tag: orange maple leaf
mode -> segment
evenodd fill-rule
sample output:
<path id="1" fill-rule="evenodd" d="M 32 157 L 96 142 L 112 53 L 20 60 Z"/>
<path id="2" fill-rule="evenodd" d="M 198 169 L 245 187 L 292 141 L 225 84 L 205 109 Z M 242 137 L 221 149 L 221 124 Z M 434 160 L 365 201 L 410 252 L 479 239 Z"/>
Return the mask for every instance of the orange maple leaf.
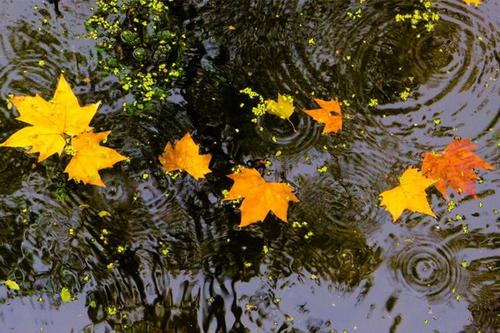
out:
<path id="1" fill-rule="evenodd" d="M 342 128 L 342 117 L 340 103 L 336 100 L 332 100 L 328 101 L 320 99 L 314 99 L 314 101 L 321 107 L 318 109 L 305 110 L 303 111 L 317 121 L 325 124 L 323 131 L 323 135 L 331 132 L 339 132 Z"/>
<path id="2" fill-rule="evenodd" d="M 193 140 L 189 133 L 186 133 L 182 139 L 180 139 L 173 147 L 169 142 L 166 146 L 163 154 L 159 158 L 160 162 L 165 170 L 168 172 L 176 170 L 184 170 L 196 179 L 205 178 L 206 174 L 211 172 L 209 165 L 211 158 L 211 154 L 199 154 L 199 147 Z"/>
<path id="3" fill-rule="evenodd" d="M 422 170 L 425 175 L 439 181 L 435 185 L 441 194 L 446 198 L 448 197 L 447 190 L 448 186 L 458 193 L 464 193 L 467 195 L 476 195 L 475 182 L 478 178 L 473 169 L 483 169 L 494 170 L 493 166 L 488 163 L 474 153 L 475 145 L 468 139 L 462 139 L 460 140 L 455 140 L 446 147 L 442 154 L 431 152 L 426 152 L 423 159 Z"/>
<path id="4" fill-rule="evenodd" d="M 436 217 L 431 208 L 428 202 L 425 190 L 430 186 L 435 183 L 435 180 L 427 178 L 417 169 L 410 167 L 403 174 L 400 178 L 400 185 L 382 193 L 379 195 L 382 199 L 380 205 L 385 207 L 393 217 L 393 222 L 395 222 L 406 209 Z"/>
<path id="5" fill-rule="evenodd" d="M 224 200 L 234 200 L 244 198 L 240 207 L 241 213 L 241 218 L 240 227 L 244 227 L 264 220 L 270 211 L 282 221 L 287 222 L 288 201 L 298 202 L 300 200 L 293 194 L 293 190 L 287 183 L 266 182 L 265 180 L 256 169 L 242 168 L 238 172 L 227 176 L 232 179 L 234 183 Z"/>

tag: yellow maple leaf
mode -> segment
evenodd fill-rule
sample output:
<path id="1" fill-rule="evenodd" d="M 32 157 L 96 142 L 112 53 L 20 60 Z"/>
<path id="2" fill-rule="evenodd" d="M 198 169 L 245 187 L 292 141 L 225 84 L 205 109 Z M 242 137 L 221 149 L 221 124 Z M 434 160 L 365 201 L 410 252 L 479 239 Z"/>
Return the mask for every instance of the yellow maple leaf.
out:
<path id="1" fill-rule="evenodd" d="M 266 182 L 256 169 L 242 168 L 238 172 L 227 176 L 235 182 L 223 200 L 234 200 L 244 198 L 240 207 L 241 213 L 241 218 L 240 227 L 244 227 L 264 220 L 270 211 L 281 220 L 287 222 L 287 214 L 289 201 L 298 202 L 299 200 L 293 193 L 292 189 L 287 183 Z"/>
<path id="2" fill-rule="evenodd" d="M 1 146 L 12 147 L 31 147 L 29 153 L 39 153 L 39 163 L 54 154 L 61 154 L 66 144 L 65 135 L 71 137 L 90 130 L 89 124 L 96 112 L 100 103 L 96 103 L 81 107 L 76 97 L 73 93 L 69 85 L 61 74 L 53 99 L 49 101 L 47 101 L 38 95 L 34 96 L 14 96 L 10 101 L 17 109 L 20 115 L 17 119 L 31 125 L 23 128 L 15 133 L 6 140 Z"/>
<path id="3" fill-rule="evenodd" d="M 266 108 L 265 110 L 267 113 L 275 115 L 284 119 L 288 119 L 294 111 L 293 98 L 279 94 L 278 93 L 278 97 L 276 101 L 272 100 L 267 100 Z"/>
<path id="4" fill-rule="evenodd" d="M 325 125 L 323 131 L 323 135 L 331 132 L 339 132 L 342 128 L 342 117 L 340 105 L 338 101 L 334 100 L 329 101 L 320 99 L 313 99 L 320 107 L 319 109 L 304 110 L 304 112 L 320 123 L 324 123 Z"/>
<path id="5" fill-rule="evenodd" d="M 393 223 L 398 219 L 405 209 L 415 212 L 421 213 L 436 217 L 431 208 L 428 202 L 425 190 L 437 181 L 425 177 L 419 170 L 409 167 L 403 174 L 400 179 L 400 185 L 390 190 L 384 192 L 380 194 L 382 199 L 380 205 L 385 207 L 393 217 Z"/>
<path id="6" fill-rule="evenodd" d="M 211 172 L 209 165 L 211 158 L 211 154 L 199 154 L 199 146 L 194 141 L 189 133 L 186 133 L 182 139 L 181 139 L 173 146 L 169 143 L 167 144 L 163 153 L 159 158 L 160 162 L 165 170 L 168 172 L 176 170 L 184 170 L 196 179 L 205 178 L 205 175 Z"/>
<path id="7" fill-rule="evenodd" d="M 479 0 L 464 0 L 464 1 L 467 5 L 471 5 L 472 4 L 476 6 L 480 5 L 481 3 L 481 1 Z"/>
<path id="8" fill-rule="evenodd" d="M 100 145 L 100 142 L 106 139 L 111 131 L 97 133 L 87 132 L 79 135 L 73 138 L 71 144 L 71 148 L 73 156 L 65 170 L 68 175 L 69 179 L 73 179 L 78 182 L 81 181 L 86 184 L 92 184 L 98 186 L 105 186 L 99 174 L 99 170 L 112 167 L 115 163 L 128 159 L 114 150 Z"/>

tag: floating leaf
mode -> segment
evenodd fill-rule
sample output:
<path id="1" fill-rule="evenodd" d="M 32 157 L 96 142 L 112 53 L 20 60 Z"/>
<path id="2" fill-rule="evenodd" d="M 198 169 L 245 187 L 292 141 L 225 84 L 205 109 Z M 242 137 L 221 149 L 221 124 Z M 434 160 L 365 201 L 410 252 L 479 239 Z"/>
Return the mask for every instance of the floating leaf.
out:
<path id="1" fill-rule="evenodd" d="M 20 286 L 15 281 L 11 280 L 7 280 L 3 282 L 8 288 L 15 291 L 19 291 L 20 290 Z"/>
<path id="2" fill-rule="evenodd" d="M 285 222 L 287 221 L 287 213 L 289 201 L 299 202 L 299 200 L 293 193 L 292 189 L 287 183 L 266 182 L 256 169 L 242 168 L 236 173 L 227 176 L 232 179 L 234 183 L 224 200 L 234 200 L 244 198 L 240 207 L 241 213 L 241 218 L 240 227 L 244 227 L 260 221 L 264 221 L 269 212 L 273 212 L 275 216 Z"/>
<path id="3" fill-rule="evenodd" d="M 61 300 L 64 302 L 70 302 L 72 299 L 72 297 L 70 292 L 68 288 L 64 287 L 61 291 L 60 294 Z"/>
<path id="4" fill-rule="evenodd" d="M 252 110 L 253 114 L 258 117 L 262 116 L 266 113 L 271 114 L 290 121 L 289 118 L 294 112 L 293 97 L 288 95 L 284 95 L 278 94 L 277 100 L 268 99 L 264 99 L 264 97 L 258 93 L 248 87 L 239 91 L 247 96 L 253 100 L 258 100 L 257 106 L 253 107 Z M 241 104 L 242 108 L 245 104 Z M 257 119 L 253 119 L 254 123 Z"/>
<path id="5" fill-rule="evenodd" d="M 17 119 L 31 125 L 23 128 L 15 133 L 6 140 L 1 146 L 12 147 L 31 147 L 29 153 L 39 153 L 39 163 L 54 154 L 61 154 L 66 144 L 65 135 L 71 137 L 90 130 L 89 124 L 97 110 L 99 103 L 92 104 L 81 107 L 78 102 L 69 85 L 61 74 L 53 99 L 48 102 L 38 95 L 34 96 L 16 96 L 10 99 L 11 103 L 16 106 L 20 115 Z"/>
<path id="6" fill-rule="evenodd" d="M 436 217 L 428 203 L 425 190 L 430 186 L 436 182 L 434 180 L 427 178 L 418 170 L 410 167 L 403 174 L 400 179 L 400 185 L 390 190 L 384 192 L 380 194 L 382 199 L 380 205 L 385 207 L 392 216 L 394 222 L 398 219 L 405 209 L 415 212 L 419 212 L 425 214 Z"/>
<path id="7" fill-rule="evenodd" d="M 98 186 L 105 186 L 98 172 L 103 169 L 112 167 L 115 163 L 128 159 L 112 149 L 100 145 L 100 142 L 106 139 L 110 132 L 111 131 L 96 133 L 89 132 L 78 135 L 72 139 L 71 147 L 74 155 L 64 171 L 68 174 L 69 179 L 73 179 L 78 182 L 81 181 L 86 184 L 92 184 Z"/>
<path id="8" fill-rule="evenodd" d="M 205 175 L 211 172 L 209 165 L 211 158 L 211 154 L 199 154 L 199 146 L 194 141 L 189 133 L 186 133 L 182 139 L 180 139 L 173 147 L 169 142 L 166 146 L 163 154 L 159 158 L 160 162 L 165 170 L 168 172 L 176 170 L 184 170 L 196 179 L 205 178 Z"/>
<path id="9" fill-rule="evenodd" d="M 473 169 L 481 169 L 494 170 L 493 166 L 483 160 L 474 153 L 475 145 L 468 139 L 462 139 L 460 140 L 453 140 L 444 150 L 442 154 L 431 152 L 425 152 L 422 167 L 422 172 L 427 176 L 437 180 L 436 187 L 442 195 L 446 198 L 448 197 L 447 188 L 450 187 L 457 193 L 464 193 L 467 195 L 476 195 L 475 183 L 478 178 Z"/>
<path id="10" fill-rule="evenodd" d="M 477 6 L 481 4 L 481 1 L 479 0 L 464 0 L 464 2 L 468 5 L 472 5 L 470 4 Z"/>
<path id="11" fill-rule="evenodd" d="M 317 109 L 303 110 L 307 114 L 317 121 L 325 124 L 323 131 L 323 135 L 332 132 L 339 132 L 342 128 L 342 119 L 341 108 L 339 102 L 335 100 L 330 100 L 330 101 L 319 99 L 313 99 L 321 108 Z"/>
<path id="12" fill-rule="evenodd" d="M 1 146 L 18 147 L 31 147 L 30 152 L 40 154 L 38 159 L 39 163 L 54 154 L 61 154 L 64 150 L 73 157 L 65 170 L 71 179 L 100 186 L 105 186 L 98 174 L 99 170 L 113 166 L 117 162 L 127 159 L 110 148 L 101 147 L 98 143 L 107 137 L 110 132 L 99 133 L 95 134 L 91 132 L 90 122 L 97 110 L 99 103 L 92 104 L 81 107 L 77 99 L 63 75 L 61 75 L 53 98 L 50 102 L 37 95 L 33 97 L 27 96 L 15 96 L 9 101 L 18 108 L 20 115 L 17 119 L 32 125 L 19 130 L 6 140 Z"/>
<path id="13" fill-rule="evenodd" d="M 267 113 L 272 114 L 284 119 L 288 119 L 292 115 L 294 111 L 293 99 L 289 96 L 278 94 L 277 101 L 271 100 L 266 100 L 266 109 L 265 109 Z"/>

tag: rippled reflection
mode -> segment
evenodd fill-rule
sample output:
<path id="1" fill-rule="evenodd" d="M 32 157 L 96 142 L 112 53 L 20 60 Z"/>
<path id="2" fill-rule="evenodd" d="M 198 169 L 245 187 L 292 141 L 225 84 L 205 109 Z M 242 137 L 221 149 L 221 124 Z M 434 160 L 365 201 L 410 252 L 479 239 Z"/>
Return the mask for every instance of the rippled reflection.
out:
<path id="1" fill-rule="evenodd" d="M 464 281 L 464 277 L 455 253 L 442 242 L 437 239 L 428 239 L 424 237 L 409 238 L 403 249 L 392 258 L 391 265 L 396 271 L 396 277 L 398 281 L 418 295 L 425 297 L 432 302 L 444 302 L 449 300 L 452 293 L 461 292 Z"/>

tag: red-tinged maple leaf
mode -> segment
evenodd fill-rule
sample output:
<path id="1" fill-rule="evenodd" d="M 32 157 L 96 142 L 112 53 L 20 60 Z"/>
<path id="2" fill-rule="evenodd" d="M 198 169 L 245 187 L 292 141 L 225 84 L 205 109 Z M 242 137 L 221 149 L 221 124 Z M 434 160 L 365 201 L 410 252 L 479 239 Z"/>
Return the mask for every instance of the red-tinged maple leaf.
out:
<path id="1" fill-rule="evenodd" d="M 325 124 L 323 131 L 323 135 L 332 132 L 339 132 L 342 128 L 342 117 L 340 105 L 338 101 L 334 100 L 329 101 L 320 99 L 314 99 L 314 101 L 321 107 L 318 109 L 305 110 L 303 111 L 317 121 Z"/>
<path id="2" fill-rule="evenodd" d="M 422 168 L 423 173 L 429 177 L 438 180 L 435 186 L 444 197 L 448 198 L 447 189 L 450 186 L 456 193 L 463 193 L 467 195 L 476 195 L 475 183 L 478 177 L 473 169 L 481 169 L 494 170 L 493 166 L 488 163 L 475 154 L 475 145 L 468 139 L 455 140 L 446 147 L 442 154 L 431 152 L 425 153 Z"/>

